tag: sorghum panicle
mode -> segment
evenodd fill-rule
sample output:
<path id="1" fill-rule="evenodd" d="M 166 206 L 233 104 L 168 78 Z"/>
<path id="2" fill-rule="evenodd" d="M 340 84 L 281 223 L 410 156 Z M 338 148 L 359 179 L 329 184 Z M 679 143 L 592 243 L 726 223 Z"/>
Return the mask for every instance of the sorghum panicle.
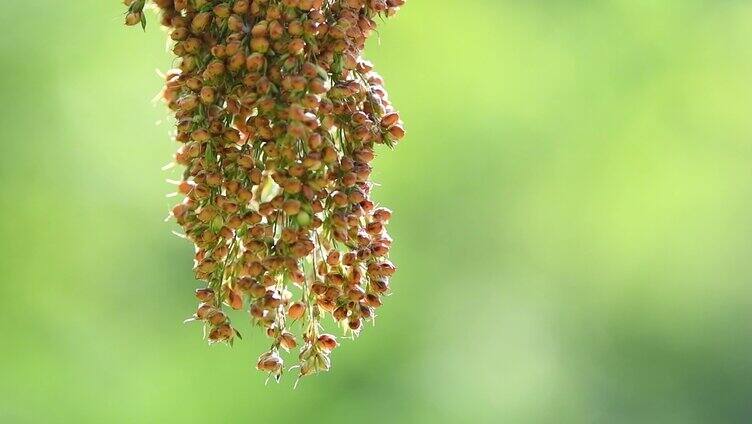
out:
<path id="1" fill-rule="evenodd" d="M 175 138 L 180 144 L 174 162 L 186 167 L 177 191 L 186 198 L 172 209 L 172 214 L 195 246 L 195 276 L 207 285 L 194 293 L 199 303 L 193 318 L 204 323 L 209 343 L 232 342 L 239 335 L 225 311 L 247 309 L 252 322 L 262 327 L 272 340 L 270 349 L 259 356 L 256 367 L 279 379 L 285 366 L 279 351 L 299 347 L 299 375 L 303 376 L 330 369 L 330 352 L 339 345 L 335 336 L 323 333 L 322 320 L 328 315 L 350 332 L 357 335 L 366 321 L 373 320 L 396 268 L 387 258 L 392 242 L 386 230 L 392 212 L 370 201 L 372 185 L 370 177 L 375 145 L 392 146 L 406 134 L 399 116 L 389 101 L 382 80 L 362 54 L 367 37 L 374 32 L 378 16 L 393 16 L 405 0 L 153 0 L 174 44 L 173 51 L 180 59 L 178 68 L 167 72 L 163 98 L 175 115 L 177 129 Z M 144 24 L 145 0 L 127 0 L 126 25 Z M 296 322 L 303 324 L 300 340 L 293 333 Z"/>

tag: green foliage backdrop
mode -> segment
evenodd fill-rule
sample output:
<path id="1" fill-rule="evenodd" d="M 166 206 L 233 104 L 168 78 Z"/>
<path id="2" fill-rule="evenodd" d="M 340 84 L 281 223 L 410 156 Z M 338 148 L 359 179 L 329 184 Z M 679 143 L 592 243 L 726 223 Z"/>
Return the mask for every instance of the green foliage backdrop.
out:
<path id="1" fill-rule="evenodd" d="M 190 245 L 170 233 L 166 179 L 177 174 L 160 170 L 174 151 L 164 106 L 149 102 L 162 84 L 153 69 L 171 66 L 162 32 L 154 24 L 145 32 L 123 28 L 120 2 L 39 2 L 3 1 L 0 44 L 0 290 L 2 297 L 0 356 L 0 423 L 189 423 L 224 422 L 393 423 L 742 423 L 752 417 L 752 237 L 752 3 L 745 1 L 411 0 L 398 17 L 384 24 L 368 51 L 409 128 L 408 138 L 393 152 L 383 152 L 376 161 L 377 199 L 395 210 L 393 259 L 401 267 L 376 327 L 335 351 L 333 372 L 306 380 L 293 392 L 291 379 L 267 386 L 252 365 L 265 340 L 251 333 L 233 349 L 203 345 L 198 327 L 180 324 L 194 306 Z"/>

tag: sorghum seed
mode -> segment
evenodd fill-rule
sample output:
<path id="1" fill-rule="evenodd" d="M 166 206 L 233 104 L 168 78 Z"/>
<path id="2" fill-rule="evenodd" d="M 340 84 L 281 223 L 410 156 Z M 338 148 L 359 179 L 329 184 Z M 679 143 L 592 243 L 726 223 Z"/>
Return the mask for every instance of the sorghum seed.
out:
<path id="1" fill-rule="evenodd" d="M 348 320 L 348 326 L 351 330 L 356 331 L 361 327 L 362 323 L 361 319 L 358 317 L 350 317 Z"/>
<path id="2" fill-rule="evenodd" d="M 129 12 L 126 16 L 125 23 L 126 25 L 131 26 L 136 25 L 141 22 L 142 18 L 142 12 Z"/>
<path id="3" fill-rule="evenodd" d="M 297 344 L 295 338 L 295 337 L 292 333 L 286 332 L 281 334 L 280 339 L 280 344 L 288 350 L 294 348 Z"/>
<path id="4" fill-rule="evenodd" d="M 241 309 L 243 305 L 242 296 L 237 292 L 233 290 L 229 290 L 228 293 L 228 305 L 233 309 L 237 310 Z"/>
<path id="5" fill-rule="evenodd" d="M 300 319 L 303 315 L 305 311 L 306 308 L 303 303 L 293 303 L 288 310 L 288 317 L 294 320 Z"/>
<path id="6" fill-rule="evenodd" d="M 209 316 L 208 319 L 211 324 L 216 325 L 217 325 L 221 324 L 225 322 L 227 318 L 225 314 L 221 311 L 217 311 Z"/>
<path id="7" fill-rule="evenodd" d="M 199 306 L 196 312 L 196 317 L 200 319 L 206 319 L 209 315 L 213 308 L 211 305 L 204 303 L 200 305 Z"/>
<path id="8" fill-rule="evenodd" d="M 197 289 L 196 291 L 196 295 L 197 299 L 203 302 L 210 302 L 214 297 L 214 291 L 211 289 L 205 288 L 207 289 Z"/>
<path id="9" fill-rule="evenodd" d="M 336 337 L 330 334 L 324 334 L 319 336 L 317 340 L 318 344 L 323 348 L 330 351 L 335 349 L 338 345 Z"/>

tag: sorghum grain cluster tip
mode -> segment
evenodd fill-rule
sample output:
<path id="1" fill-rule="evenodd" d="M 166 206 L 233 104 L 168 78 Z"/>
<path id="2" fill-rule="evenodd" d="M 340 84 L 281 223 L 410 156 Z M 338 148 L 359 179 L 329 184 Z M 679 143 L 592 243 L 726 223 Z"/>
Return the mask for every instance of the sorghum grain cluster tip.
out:
<path id="1" fill-rule="evenodd" d="M 256 368 L 278 379 L 286 368 L 281 352 L 299 348 L 297 369 L 300 377 L 330 369 L 330 353 L 339 345 L 336 336 L 324 332 L 321 321 L 330 316 L 352 334 L 358 334 L 390 291 L 389 280 L 396 270 L 388 257 L 392 241 L 385 228 L 393 213 L 370 200 L 372 185 L 370 178 L 376 145 L 393 146 L 406 135 L 401 119 L 389 101 L 381 78 L 362 54 L 367 37 L 375 31 L 377 17 L 393 16 L 405 0 L 153 0 L 173 42 L 179 66 L 167 73 L 162 97 L 176 118 L 176 140 L 180 145 L 173 160 L 186 168 L 177 190 L 185 199 L 172 209 L 172 215 L 195 246 L 195 276 L 207 285 L 194 293 L 199 303 L 192 319 L 203 323 L 209 343 L 231 343 L 241 336 L 226 312 L 247 309 L 251 322 L 261 327 L 272 341 L 269 349 L 258 357 Z M 144 14 L 146 0 L 127 0 L 126 25 L 146 25 Z"/>

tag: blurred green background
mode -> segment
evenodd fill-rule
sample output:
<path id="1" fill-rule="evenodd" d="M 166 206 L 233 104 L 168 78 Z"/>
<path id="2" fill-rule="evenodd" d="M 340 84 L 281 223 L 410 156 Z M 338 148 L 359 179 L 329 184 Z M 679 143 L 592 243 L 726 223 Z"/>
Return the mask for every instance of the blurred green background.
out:
<path id="1" fill-rule="evenodd" d="M 752 420 L 752 118 L 752 2 L 737 0 L 616 0 L 592 1 L 412 0 L 395 19 L 384 24 L 368 51 L 409 128 L 408 138 L 393 152 L 382 152 L 376 163 L 377 200 L 397 211 L 389 230 L 395 239 L 393 259 L 401 267 L 376 326 L 334 352 L 334 369 L 292 390 L 292 378 L 268 386 L 252 365 L 266 341 L 253 331 L 233 349 L 205 346 L 198 327 L 180 324 L 194 308 L 191 245 L 169 233 L 173 225 L 162 222 L 172 201 L 163 196 L 173 188 L 163 181 L 178 174 L 160 170 L 174 151 L 165 107 L 149 102 L 162 85 L 154 70 L 171 68 L 171 58 L 154 17 L 146 33 L 121 26 L 123 7 L 118 1 L 79 2 L 5 1 L 0 19 L 0 283 L 2 303 L 0 354 L 0 423 L 204 423 L 208 422 L 415 423 L 742 423 Z"/>

